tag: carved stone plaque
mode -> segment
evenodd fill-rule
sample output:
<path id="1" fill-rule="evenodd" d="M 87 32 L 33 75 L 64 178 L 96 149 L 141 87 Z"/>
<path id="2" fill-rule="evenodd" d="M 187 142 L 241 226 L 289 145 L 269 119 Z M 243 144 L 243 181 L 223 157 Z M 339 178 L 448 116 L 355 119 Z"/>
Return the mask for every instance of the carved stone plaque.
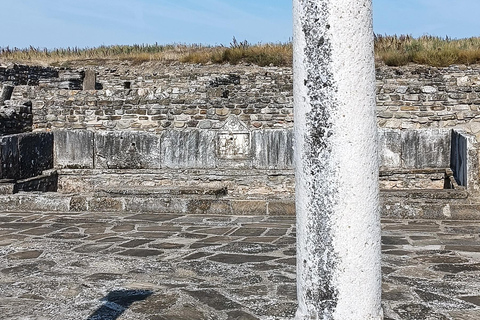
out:
<path id="1" fill-rule="evenodd" d="M 223 127 L 217 134 L 217 155 L 219 159 L 235 160 L 246 159 L 250 157 L 250 134 L 246 126 L 235 116 L 230 116 Z"/>
<path id="2" fill-rule="evenodd" d="M 219 133 L 218 136 L 217 146 L 218 148 L 218 157 L 225 159 L 245 159 L 249 157 L 250 151 L 250 140 L 249 133 Z"/>

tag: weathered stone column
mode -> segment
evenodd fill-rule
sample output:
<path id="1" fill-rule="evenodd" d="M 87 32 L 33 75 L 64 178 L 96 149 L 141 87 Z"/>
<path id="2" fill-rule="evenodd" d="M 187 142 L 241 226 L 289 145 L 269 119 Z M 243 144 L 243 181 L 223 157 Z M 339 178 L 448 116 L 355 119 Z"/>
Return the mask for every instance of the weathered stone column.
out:
<path id="1" fill-rule="evenodd" d="M 297 233 L 297 291 L 299 306 L 295 319 L 322 319 L 355 320 L 382 319 L 381 300 L 380 243 L 380 228 L 378 198 L 377 130 L 375 112 L 375 81 L 371 0 L 294 0 L 294 89 Z"/>

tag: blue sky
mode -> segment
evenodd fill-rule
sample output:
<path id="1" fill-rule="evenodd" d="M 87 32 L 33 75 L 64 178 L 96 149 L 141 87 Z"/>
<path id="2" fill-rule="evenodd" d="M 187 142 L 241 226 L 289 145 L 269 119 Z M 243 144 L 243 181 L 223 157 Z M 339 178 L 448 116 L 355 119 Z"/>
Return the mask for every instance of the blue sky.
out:
<path id="1" fill-rule="evenodd" d="M 2 31 L 0 37 L 0 47 L 10 46 L 23 48 L 31 45 L 39 48 L 72 47 L 94 47 L 99 45 L 157 43 L 161 44 L 180 43 L 222 44 L 228 46 L 234 36 L 240 41 L 247 39 L 250 43 L 283 42 L 288 41 L 292 36 L 291 0 L 0 0 L 2 11 Z M 480 0 L 373 0 L 374 8 L 374 32 L 382 34 L 410 34 L 417 37 L 426 34 L 457 38 L 480 36 L 480 20 L 478 16 L 480 9 Z"/>

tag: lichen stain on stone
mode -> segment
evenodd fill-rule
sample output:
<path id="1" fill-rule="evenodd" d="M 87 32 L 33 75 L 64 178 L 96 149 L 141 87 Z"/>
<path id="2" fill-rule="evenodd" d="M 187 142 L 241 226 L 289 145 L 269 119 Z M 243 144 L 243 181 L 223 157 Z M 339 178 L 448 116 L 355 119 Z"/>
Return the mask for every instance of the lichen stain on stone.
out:
<path id="1" fill-rule="evenodd" d="M 304 283 L 315 283 L 315 286 L 310 286 L 306 292 L 306 301 L 315 303 L 315 305 L 307 305 L 309 315 L 321 316 L 323 318 L 331 318 L 336 308 L 338 300 L 338 290 L 335 286 L 333 276 L 338 259 L 333 247 L 333 236 L 331 226 L 338 187 L 335 180 L 336 172 L 336 165 L 332 163 L 331 154 L 332 150 L 333 122 L 337 108 L 335 97 L 336 90 L 331 69 L 331 46 L 328 35 L 329 29 L 327 22 L 328 14 L 328 3 L 309 0 L 301 1 L 304 11 L 304 16 L 302 20 L 302 28 L 307 45 L 304 50 L 304 63 L 308 79 L 304 80 L 311 109 L 306 115 L 307 132 L 305 138 L 305 149 L 302 159 L 310 177 L 307 188 L 309 202 L 307 208 L 309 216 L 306 233 L 315 236 L 308 244 L 308 254 L 321 260 L 309 266 Z"/>

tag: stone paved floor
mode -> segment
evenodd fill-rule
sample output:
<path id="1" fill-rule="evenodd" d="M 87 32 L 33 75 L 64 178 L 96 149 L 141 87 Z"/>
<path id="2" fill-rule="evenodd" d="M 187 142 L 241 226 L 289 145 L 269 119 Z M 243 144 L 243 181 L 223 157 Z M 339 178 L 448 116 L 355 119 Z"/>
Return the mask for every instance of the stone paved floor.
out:
<path id="1" fill-rule="evenodd" d="M 40 213 L 5 213 L 0 215 L 0 319 L 145 319 L 149 320 L 178 319 L 292 319 L 296 308 L 295 288 L 295 230 L 293 217 L 255 216 L 185 216 L 157 214 L 110 215 L 95 213 L 76 214 Z M 403 221 L 384 220 L 383 225 L 383 302 L 386 319 L 480 319 L 480 222 L 462 221 Z"/>

